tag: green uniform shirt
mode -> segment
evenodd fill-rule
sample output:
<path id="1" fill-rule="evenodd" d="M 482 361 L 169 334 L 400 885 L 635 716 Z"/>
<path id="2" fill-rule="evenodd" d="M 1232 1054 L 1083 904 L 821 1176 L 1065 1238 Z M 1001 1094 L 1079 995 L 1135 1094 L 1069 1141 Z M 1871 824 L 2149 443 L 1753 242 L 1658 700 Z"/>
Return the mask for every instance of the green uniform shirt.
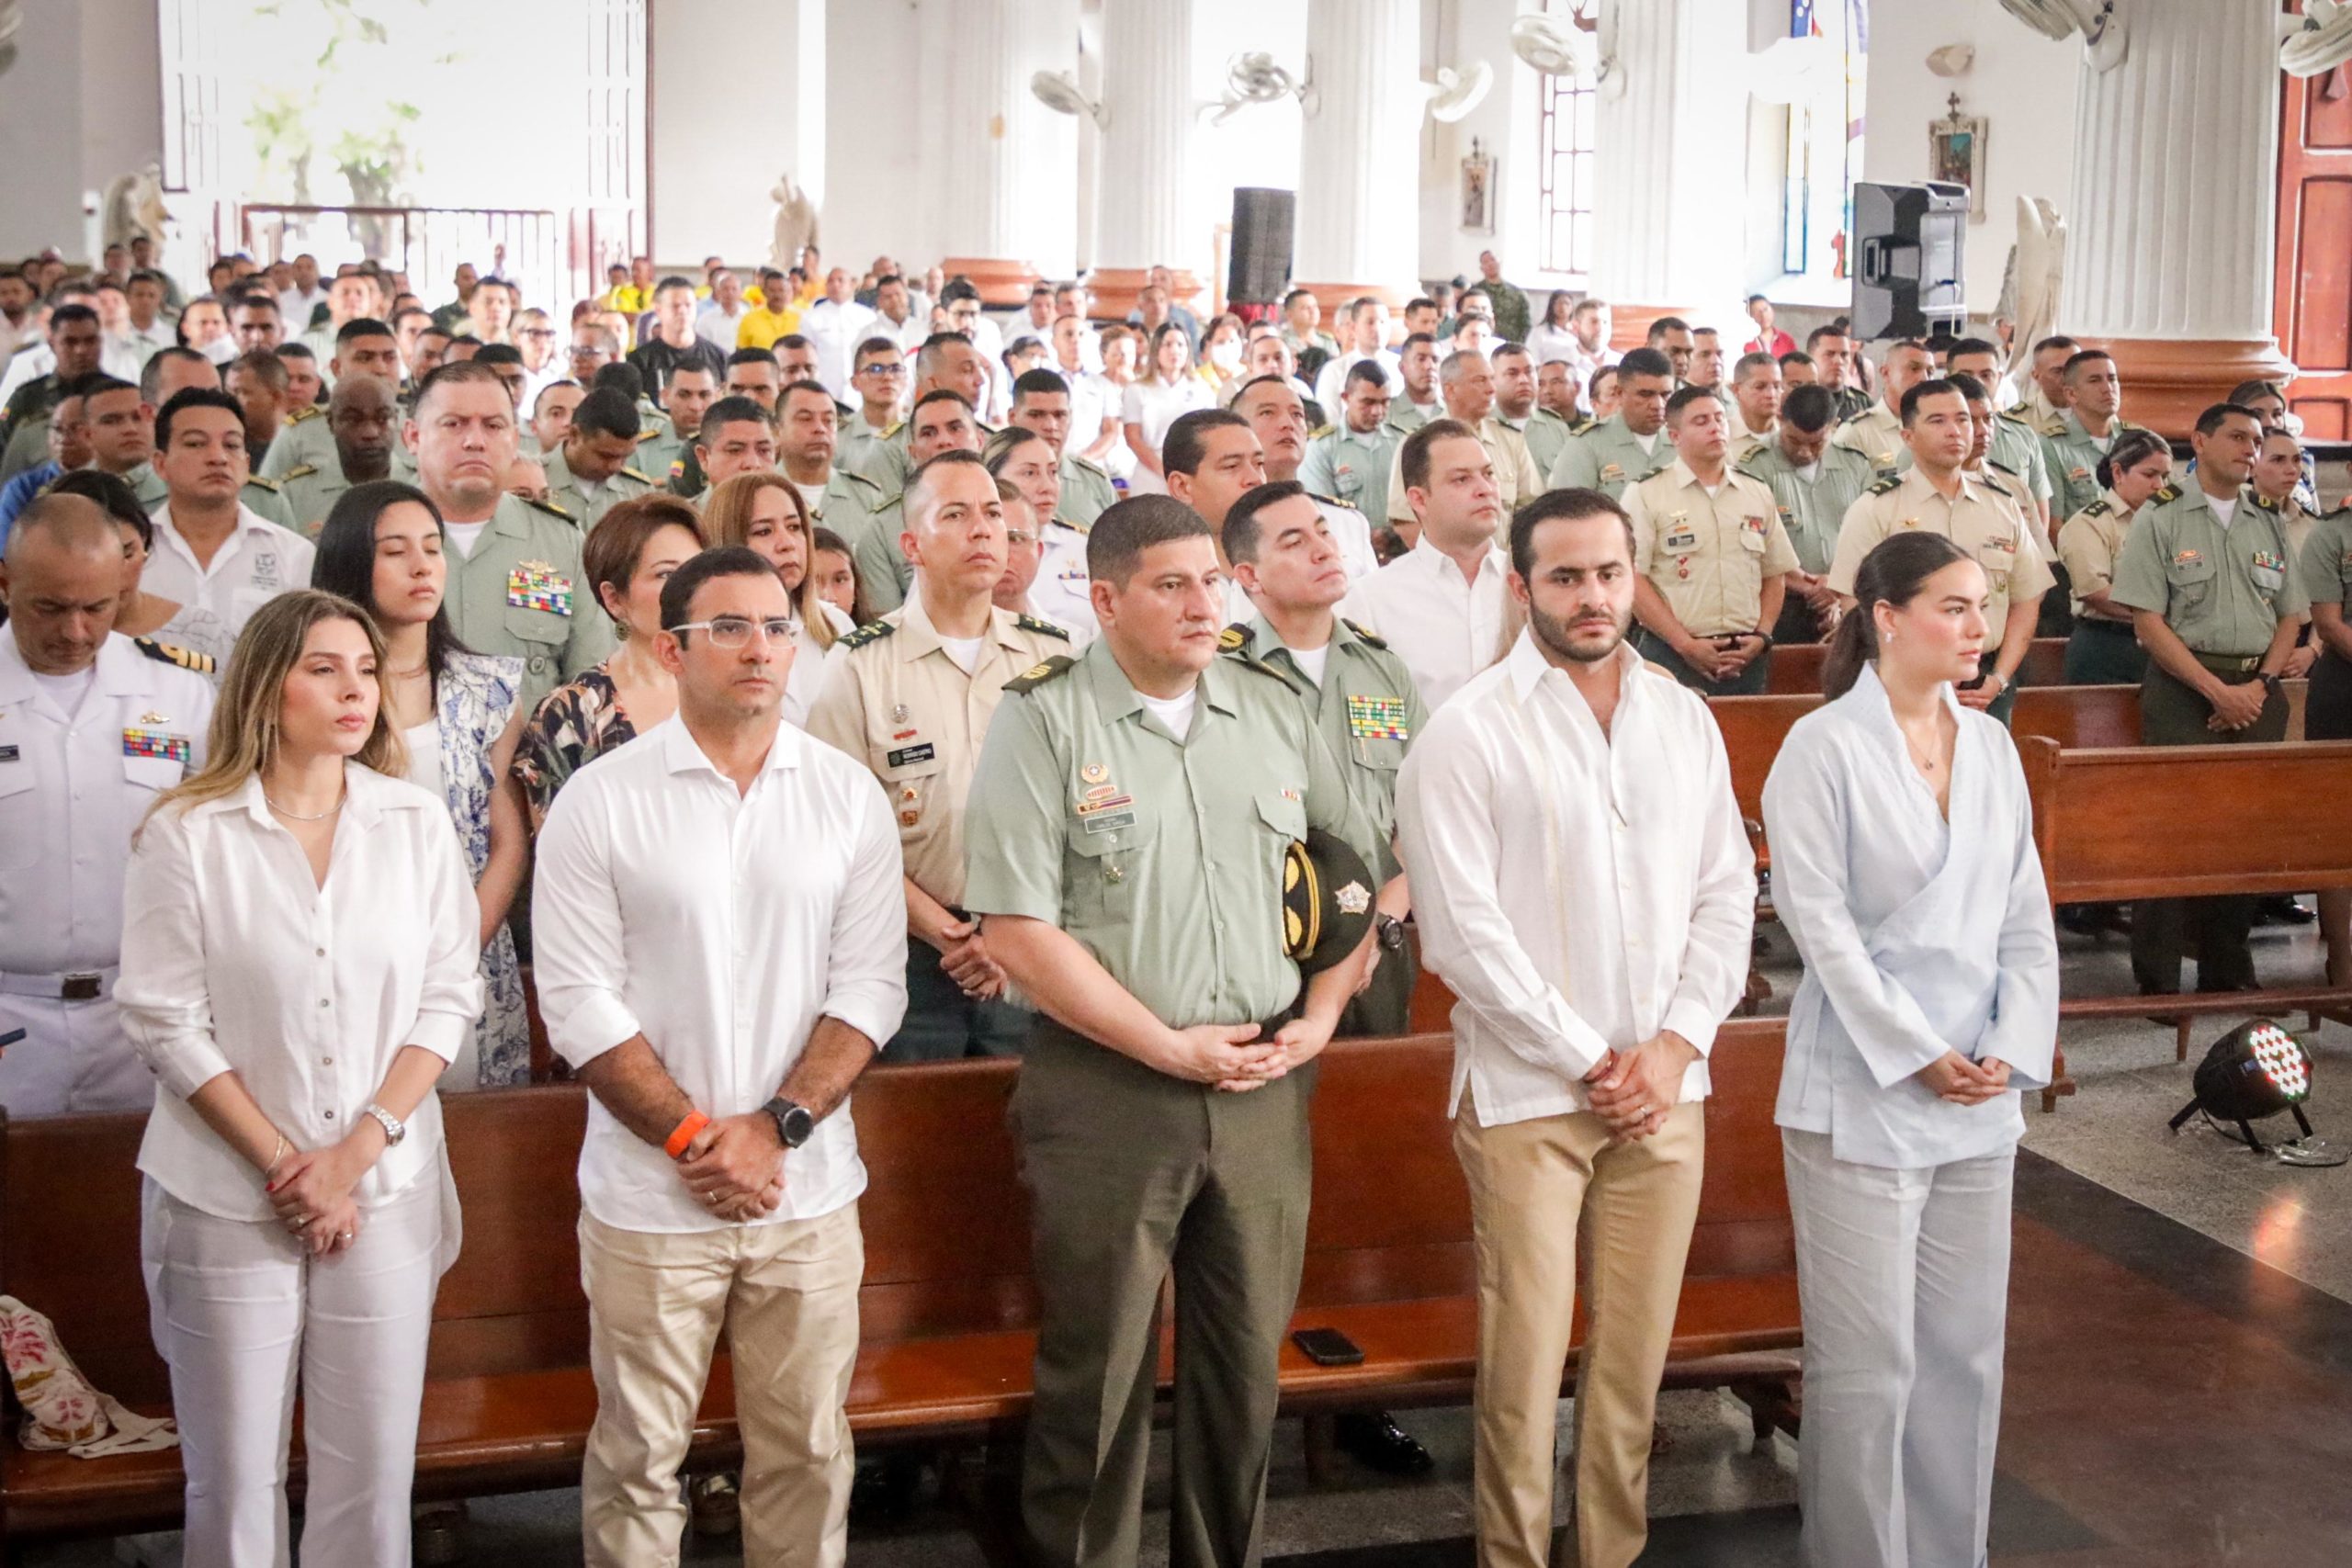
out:
<path id="1" fill-rule="evenodd" d="M 1340 766 L 1295 696 L 1272 677 L 1220 658 L 1200 673 L 1189 735 L 1178 740 L 1151 716 L 1103 640 L 1065 667 L 1057 660 L 1009 686 L 987 735 L 966 814 L 969 867 L 964 903 L 976 913 L 1037 918 L 1069 932 L 1161 1021 L 1174 1028 L 1263 1021 L 1288 1008 L 1300 990 L 1297 968 L 1284 954 L 1281 872 L 1286 846 L 1317 827 L 1337 834 L 1373 864 L 1378 850 Z"/>
<path id="2" fill-rule="evenodd" d="M 895 492 L 873 510 L 857 537 L 849 540 L 857 582 L 868 606 L 876 615 L 898 608 L 905 602 L 907 589 L 911 581 L 911 568 L 905 558 L 899 536 L 904 531 L 902 496 Z"/>
<path id="3" fill-rule="evenodd" d="M 340 469 L 339 455 L 323 410 L 314 404 L 288 415 L 255 471 L 263 478 L 283 479 L 297 467 L 307 465 L 322 471 Z M 395 419 L 396 447 L 398 423 Z"/>
<path id="4" fill-rule="evenodd" d="M 1385 423 L 1368 434 L 1359 433 L 1341 424 L 1316 436 L 1308 445 L 1297 478 L 1310 493 L 1332 496 L 1356 507 L 1375 523 L 1387 519 L 1389 498 L 1388 476 L 1401 438 Z"/>
<path id="5" fill-rule="evenodd" d="M 2304 615 L 2309 604 L 2277 513 L 2262 506 L 2250 487 L 2242 489 L 2229 525 L 2224 527 L 2201 487 L 2193 483 L 2185 490 L 2170 486 L 2157 491 L 2135 516 L 2116 561 L 2109 598 L 2128 609 L 2158 613 L 2192 652 L 2221 658 L 2252 658 L 2266 652 L 2281 620 Z"/>
<path id="6" fill-rule="evenodd" d="M 1220 647 L 1226 657 L 1272 672 L 1294 692 L 1327 746 L 1340 761 L 1354 803 L 1376 837 L 1377 857 L 1368 862 L 1383 884 L 1403 872 L 1393 848 L 1396 779 L 1407 751 L 1426 723 L 1427 713 L 1406 664 L 1382 639 L 1343 618 L 1337 618 L 1319 688 L 1262 615 L 1255 615 L 1224 632 Z"/>
<path id="7" fill-rule="evenodd" d="M 639 433 L 635 460 L 629 465 L 647 479 L 650 488 L 666 489 L 673 478 L 681 475 L 689 454 L 687 439 L 678 434 L 672 423 L 665 418 Z"/>
<path id="8" fill-rule="evenodd" d="M 571 517 L 584 534 L 617 503 L 651 492 L 656 487 L 648 474 L 634 466 L 625 466 L 591 491 L 570 469 L 561 445 L 540 460 L 547 478 L 548 501 Z"/>
<path id="9" fill-rule="evenodd" d="M 1088 527 L 1119 498 L 1111 475 L 1092 461 L 1070 453 L 1060 459 L 1059 471 L 1061 488 L 1058 515 L 1080 527 Z"/>
<path id="10" fill-rule="evenodd" d="M 873 528 L 875 517 L 892 499 L 870 481 L 841 466 L 838 457 L 812 512 L 818 524 L 841 536 L 852 548 L 854 560 L 856 547 Z"/>
<path id="11" fill-rule="evenodd" d="M 1619 412 L 1565 443 L 1548 477 L 1550 489 L 1582 488 L 1600 490 L 1613 500 L 1621 500 L 1625 489 L 1669 467 L 1677 459 L 1675 448 L 1662 427 L 1654 434 L 1652 449 L 1645 452 Z"/>
<path id="12" fill-rule="evenodd" d="M 1736 466 L 1738 471 L 1764 482 L 1773 492 L 1781 523 L 1804 572 L 1815 576 L 1826 575 L 1835 556 L 1839 529 L 1846 513 L 1873 481 L 1873 472 L 1867 458 L 1851 449 L 1826 446 L 1810 478 L 1804 476 L 1773 441 L 1756 450 Z"/>
<path id="13" fill-rule="evenodd" d="M 1531 415 L 1521 432 L 1539 473 L 1548 477 L 1562 449 L 1570 437 L 1578 433 L 1580 422 L 1573 423 L 1548 410 L 1538 407 Z"/>
<path id="14" fill-rule="evenodd" d="M 1435 399 L 1426 408 L 1412 402 L 1408 396 L 1399 395 L 1392 400 L 1390 410 L 1382 429 L 1398 442 L 1435 418 L 1443 417 L 1443 402 Z"/>
<path id="15" fill-rule="evenodd" d="M 575 520 L 545 505 L 502 494 L 490 525 L 477 538 L 469 557 L 452 546 L 447 549 L 448 581 L 445 602 L 454 636 L 476 653 L 521 658 L 525 664 L 523 690 L 526 712 L 533 711 L 549 691 L 599 663 L 616 646 L 611 620 L 594 597 L 582 567 L 582 533 Z"/>
<path id="16" fill-rule="evenodd" d="M 2311 604 L 2345 604 L 2352 601 L 2352 507 L 2343 508 L 2317 521 L 2307 538 L 2297 564 L 2300 583 Z"/>
<path id="17" fill-rule="evenodd" d="M 2053 504 L 2052 514 L 2061 524 L 2065 518 L 2055 512 L 2055 493 L 2042 441 L 2031 426 L 2011 412 L 1997 415 L 1986 456 L 1988 460 L 2021 477 L 2034 500 Z"/>
<path id="18" fill-rule="evenodd" d="M 326 517 L 337 500 L 352 487 L 338 461 L 331 461 L 323 466 L 304 463 L 288 471 L 280 482 L 280 492 L 296 522 L 297 530 L 315 541 Z"/>
<path id="19" fill-rule="evenodd" d="M 2101 491 L 2096 468 L 2117 435 L 2138 427 L 2118 418 L 2104 443 L 2087 434 L 2073 410 L 2065 410 L 2041 427 L 2041 439 L 2052 495 L 2053 515 L 2069 518 L 2099 498 Z"/>
<path id="20" fill-rule="evenodd" d="M 911 434 L 907 422 L 900 421 L 876 437 L 861 444 L 855 461 L 850 465 L 855 472 L 893 496 L 902 490 L 913 466 L 908 451 Z"/>

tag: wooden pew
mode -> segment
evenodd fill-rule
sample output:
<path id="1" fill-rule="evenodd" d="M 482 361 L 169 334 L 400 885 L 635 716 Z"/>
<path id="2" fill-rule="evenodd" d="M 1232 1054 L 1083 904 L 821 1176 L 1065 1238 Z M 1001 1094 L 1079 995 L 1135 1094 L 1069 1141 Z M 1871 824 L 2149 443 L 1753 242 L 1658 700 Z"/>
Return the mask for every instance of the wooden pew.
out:
<path id="1" fill-rule="evenodd" d="M 1012 1435 L 1028 1408 L 1037 1298 L 1029 1273 L 1028 1210 L 1004 1113 L 1018 1065 L 990 1060 L 874 1073 L 858 1089 L 854 1108 L 871 1184 L 860 1206 L 868 1261 L 860 1302 L 864 1336 L 848 1408 L 861 1444 Z M 447 1097 L 446 1112 L 466 1243 L 437 1297 L 416 1465 L 420 1499 L 575 1484 L 594 1403 L 577 1256 L 575 1161 L 585 1117 L 584 1090 L 569 1084 Z M 1307 1257 L 1296 1326 L 1340 1326 L 1366 1350 L 1361 1367 L 1317 1368 L 1286 1345 L 1282 1371 L 1284 1410 L 1311 1416 L 1346 1404 L 1466 1399 L 1475 1368 L 1476 1317 L 1467 1200 L 1444 1115 L 1452 1045 L 1442 1034 L 1336 1043 L 1322 1059 Z M 96 1385 L 151 1413 L 168 1411 L 168 1376 L 151 1346 L 139 1256 L 138 1114 L 0 1122 L 0 1288 L 45 1312 Z M 1732 1024 L 1714 1048 L 1706 1179 L 1668 1381 L 1735 1387 L 1755 1408 L 1759 1427 L 1790 1416 L 1800 1336 L 1790 1221 L 1772 1111 L 1781 1053 L 1780 1024 Z M 0 1437 L 0 1551 L 44 1540 L 170 1527 L 180 1518 L 183 1483 L 176 1452 L 85 1461 L 20 1450 L 12 1420 Z M 722 1355 L 701 1404 L 689 1461 L 703 1470 L 741 1461 L 729 1369 Z M 304 1468 L 299 1443 L 291 1469 L 298 1497 Z"/>
<path id="2" fill-rule="evenodd" d="M 2028 736 L 2018 742 L 2034 808 L 2034 832 L 2053 905 L 2238 893 L 2295 893 L 2352 886 L 2352 810 L 2288 810 L 2294 806 L 2336 801 L 2352 761 L 2352 742 L 2067 749 L 2047 736 Z M 2233 993 L 2065 998 L 2060 1007 L 2063 1017 L 2164 1017 L 2177 1027 L 2177 1054 L 2185 1060 L 2195 1019 L 2340 1010 L 2352 1002 L 2352 988 L 2320 986 Z M 2062 1054 L 2058 1077 L 2043 1097 L 2046 1111 L 2073 1088 L 2064 1077 Z M 2249 813 L 2248 802 L 2265 803 L 2271 808 Z"/>
<path id="3" fill-rule="evenodd" d="M 1821 671 L 1827 649 L 1827 643 L 1775 645 L 1767 676 L 1767 694 L 1818 694 L 1821 690 Z M 2064 638 L 2036 638 L 2019 670 L 2020 679 L 2026 686 L 2056 686 L 2064 683 Z"/>

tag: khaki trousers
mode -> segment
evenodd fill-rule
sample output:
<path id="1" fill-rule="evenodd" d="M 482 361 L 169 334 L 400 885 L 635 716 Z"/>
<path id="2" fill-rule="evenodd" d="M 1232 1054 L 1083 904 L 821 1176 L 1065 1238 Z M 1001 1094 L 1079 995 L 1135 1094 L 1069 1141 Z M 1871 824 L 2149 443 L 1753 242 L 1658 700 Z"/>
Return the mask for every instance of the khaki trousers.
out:
<path id="1" fill-rule="evenodd" d="M 1471 1196 L 1479 1294 L 1479 1337 L 1476 1394 L 1475 1495 L 1481 1568 L 1541 1568 L 1550 1561 L 1558 1402 L 1571 1337 L 1579 1219 L 1589 1238 L 1589 1328 L 1582 1352 L 1576 1402 L 1577 1562 L 1583 1568 L 1628 1568 L 1646 1541 L 1646 1483 L 1657 1401 L 1699 1201 L 1703 1167 L 1703 1105 L 1694 1101 L 1675 1106 L 1657 1133 L 1635 1143 L 1610 1147 L 1606 1124 L 1589 1111 L 1481 1128 L 1466 1093 L 1455 1122 L 1454 1141 Z"/>
<path id="2" fill-rule="evenodd" d="M 745 1562 L 754 1568 L 843 1563 L 854 1450 L 844 1408 L 858 1347 L 858 1292 L 863 1271 L 862 1235 L 854 1204 L 816 1219 L 689 1234 L 643 1233 L 606 1226 L 583 1213 L 579 1226 L 583 1285 L 591 1308 L 591 1362 L 599 1399 L 582 1470 L 583 1559 L 593 1568 L 674 1568 L 687 1514 L 678 1479 L 721 1327 L 730 1345 L 738 1418 L 746 1451 L 740 1502 Z"/>

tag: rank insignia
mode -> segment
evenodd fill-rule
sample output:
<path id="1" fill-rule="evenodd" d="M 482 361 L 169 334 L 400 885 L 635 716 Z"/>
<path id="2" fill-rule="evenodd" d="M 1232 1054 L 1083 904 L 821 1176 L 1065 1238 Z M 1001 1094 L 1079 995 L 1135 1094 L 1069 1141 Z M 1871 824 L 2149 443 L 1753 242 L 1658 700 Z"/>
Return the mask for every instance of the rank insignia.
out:
<path id="1" fill-rule="evenodd" d="M 899 812 L 899 821 L 902 827 L 912 828 L 918 824 L 920 818 L 919 809 L 908 808 Z"/>
<path id="2" fill-rule="evenodd" d="M 1083 765 L 1080 771 L 1080 777 L 1089 784 L 1101 784 L 1108 778 L 1108 770 L 1106 765 L 1100 762 L 1090 762 Z"/>
<path id="3" fill-rule="evenodd" d="M 126 728 L 123 732 L 123 752 L 124 756 L 174 761 L 186 765 L 193 760 L 190 738 L 145 728 Z"/>
<path id="4" fill-rule="evenodd" d="M 509 575 L 506 601 L 510 606 L 569 616 L 571 612 L 572 581 L 556 571 L 549 563 L 525 561 L 517 564 Z"/>
<path id="5" fill-rule="evenodd" d="M 141 727 L 153 727 L 167 725 L 170 721 L 169 716 L 156 711 L 151 710 L 141 715 L 138 722 Z"/>
<path id="6" fill-rule="evenodd" d="M 2251 564 L 2255 569 L 2283 571 L 2286 564 L 2284 558 L 2275 552 L 2258 551 L 2253 555 Z"/>
<path id="7" fill-rule="evenodd" d="M 1407 740 L 1410 739 L 1406 703 L 1402 697 L 1390 695 L 1362 695 L 1351 694 L 1346 696 L 1346 716 L 1351 736 L 1356 739 Z"/>

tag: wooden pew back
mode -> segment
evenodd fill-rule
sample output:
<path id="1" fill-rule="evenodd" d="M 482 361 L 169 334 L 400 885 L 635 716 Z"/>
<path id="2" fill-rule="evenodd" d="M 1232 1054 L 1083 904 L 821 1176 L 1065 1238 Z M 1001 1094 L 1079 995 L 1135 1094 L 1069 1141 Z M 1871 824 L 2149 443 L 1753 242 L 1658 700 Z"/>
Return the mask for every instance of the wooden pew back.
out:
<path id="1" fill-rule="evenodd" d="M 1767 694 L 1819 694 L 1822 689 L 1821 673 L 1828 648 L 1826 643 L 1778 645 L 1773 648 L 1767 677 Z M 2020 676 L 2027 686 L 2056 686 L 2064 683 L 2065 638 L 2037 638 L 2020 667 Z"/>

